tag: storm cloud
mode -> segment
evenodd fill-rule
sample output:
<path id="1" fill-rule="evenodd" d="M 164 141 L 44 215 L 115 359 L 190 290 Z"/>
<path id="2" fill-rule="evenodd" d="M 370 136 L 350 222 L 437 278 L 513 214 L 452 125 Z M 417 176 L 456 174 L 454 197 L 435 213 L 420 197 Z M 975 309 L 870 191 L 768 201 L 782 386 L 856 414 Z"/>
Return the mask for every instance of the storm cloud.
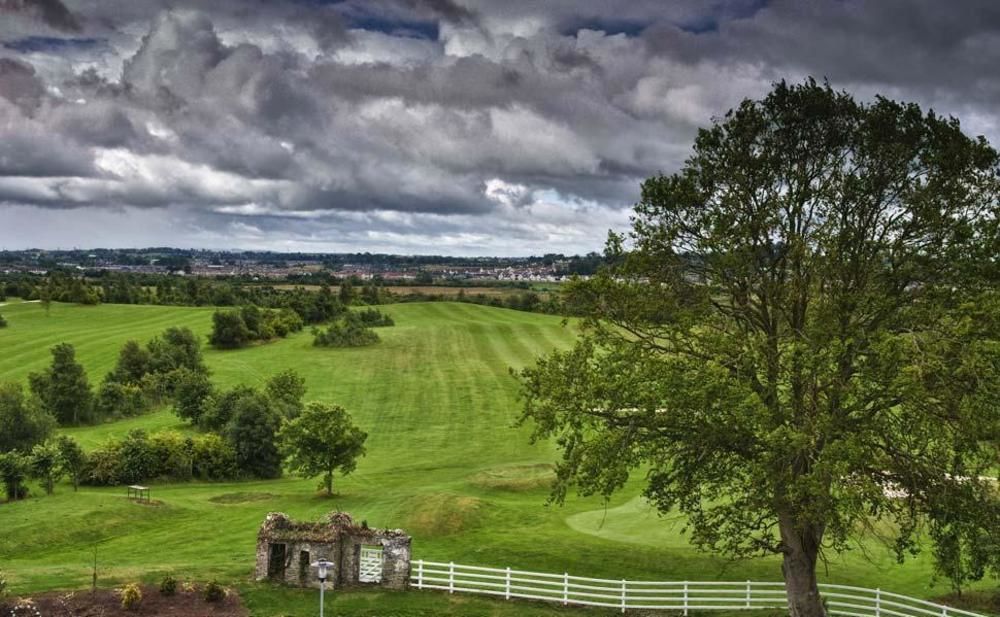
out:
<path id="1" fill-rule="evenodd" d="M 991 2 L 730 1 L 666 3 L 640 0 L 615 6 L 600 1 L 371 0 L 268 2 L 261 0 L 31 0 L 0 0 L 0 248 L 158 244 L 213 247 L 507 255 L 598 250 L 609 228 L 624 229 L 643 178 L 681 166 L 697 130 L 745 98 L 762 96 L 775 80 L 814 76 L 866 99 L 880 93 L 958 115 L 967 131 L 998 141 L 1000 10 Z"/>

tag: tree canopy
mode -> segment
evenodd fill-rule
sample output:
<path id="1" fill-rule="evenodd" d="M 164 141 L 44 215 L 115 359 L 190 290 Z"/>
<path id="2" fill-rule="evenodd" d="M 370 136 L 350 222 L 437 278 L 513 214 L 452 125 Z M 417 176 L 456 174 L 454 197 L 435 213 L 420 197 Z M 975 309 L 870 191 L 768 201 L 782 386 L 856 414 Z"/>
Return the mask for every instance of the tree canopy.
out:
<path id="1" fill-rule="evenodd" d="M 957 120 L 879 97 L 867 105 L 811 80 L 799 85 L 778 84 L 763 100 L 747 101 L 698 133 L 692 154 L 679 172 L 645 180 L 628 236 L 610 235 L 603 270 L 593 280 L 571 284 L 566 301 L 584 317 L 582 337 L 573 350 L 556 352 L 522 373 L 526 420 L 533 421 L 536 438 L 556 437 L 563 453 L 554 494 L 558 501 L 573 486 L 583 493 L 608 495 L 623 486 L 632 469 L 649 466 L 645 495 L 662 512 L 677 508 L 686 515 L 693 544 L 738 557 L 780 553 L 793 617 L 824 615 L 816 584 L 816 565 L 822 549 L 847 550 L 858 535 L 883 520 L 898 532 L 891 545 L 900 558 L 917 549 L 922 532 L 933 539 L 939 570 L 958 584 L 1000 567 L 1000 504 L 994 482 L 1000 421 L 1000 300 L 998 296 L 998 155 L 983 139 L 964 135 Z"/>

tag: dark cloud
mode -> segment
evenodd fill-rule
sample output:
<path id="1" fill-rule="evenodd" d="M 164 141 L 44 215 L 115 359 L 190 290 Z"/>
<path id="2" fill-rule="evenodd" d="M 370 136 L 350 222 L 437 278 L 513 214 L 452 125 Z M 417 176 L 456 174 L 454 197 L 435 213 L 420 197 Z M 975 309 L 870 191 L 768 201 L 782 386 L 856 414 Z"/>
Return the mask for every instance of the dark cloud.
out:
<path id="1" fill-rule="evenodd" d="M 592 250 L 599 247 L 608 227 L 622 227 L 644 177 L 681 166 L 696 130 L 746 97 L 761 97 L 775 80 L 822 76 L 866 99 L 879 92 L 959 115 L 970 132 L 1000 135 L 995 107 L 1000 81 L 993 67 L 1000 61 L 1000 7 L 984 0 L 969 0 L 975 19 L 933 0 L 870 3 L 741 0 L 607 3 L 601 0 L 361 0 L 285 2 L 254 0 L 76 0 L 69 4 L 0 0 L 6 18 L 0 22 L 0 202 L 20 219 L 0 228 L 0 245 L 19 242 L 27 226 L 38 230 L 33 245 L 62 237 L 45 212 L 57 207 L 69 221 L 84 215 L 104 221 L 106 208 L 115 208 L 131 226 L 144 219 L 164 229 L 163 243 L 352 250 L 501 253 Z M 108 242 L 128 234 L 108 223 Z"/>
<path id="2" fill-rule="evenodd" d="M 65 32 L 80 32 L 81 24 L 75 15 L 59 0 L 0 0 L 0 13 L 25 13 L 37 17 L 53 29 Z"/>
<path id="3" fill-rule="evenodd" d="M 30 65 L 11 58 L 0 58 L 0 96 L 17 106 L 24 114 L 31 115 L 40 103 L 45 92 L 43 83 L 37 78 L 34 68 Z"/>

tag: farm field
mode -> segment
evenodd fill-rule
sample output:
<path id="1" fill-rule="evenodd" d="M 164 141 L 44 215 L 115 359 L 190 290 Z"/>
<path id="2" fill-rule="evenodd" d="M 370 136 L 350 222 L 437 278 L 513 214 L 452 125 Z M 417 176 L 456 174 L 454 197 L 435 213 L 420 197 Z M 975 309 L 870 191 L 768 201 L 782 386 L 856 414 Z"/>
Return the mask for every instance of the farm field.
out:
<path id="1" fill-rule="evenodd" d="M 51 497 L 32 486 L 32 499 L 0 506 L 0 565 L 16 593 L 88 586 L 95 547 L 102 586 L 136 579 L 154 583 L 167 572 L 183 579 L 219 579 L 241 587 L 262 614 L 287 613 L 274 598 L 294 592 L 248 584 L 257 528 L 268 510 L 308 519 L 339 508 L 375 526 L 403 528 L 413 535 L 414 558 L 612 578 L 675 580 L 780 580 L 780 562 L 773 558 L 734 562 L 699 552 L 686 544 L 681 516 L 660 517 L 639 498 L 640 476 L 606 506 L 600 499 L 573 497 L 562 508 L 545 504 L 556 452 L 552 444 L 529 444 L 529 428 L 515 426 L 519 411 L 516 382 L 508 370 L 529 365 L 537 355 L 572 344 L 575 332 L 558 317 L 467 304 L 436 302 L 382 306 L 398 325 L 380 330 L 381 343 L 362 349 L 314 349 L 308 331 L 269 344 L 233 351 L 205 350 L 206 362 L 217 385 L 255 384 L 288 367 L 305 376 L 309 389 L 306 399 L 342 404 L 369 435 L 368 452 L 353 475 L 335 480 L 335 497 L 318 497 L 315 480 L 290 476 L 269 482 L 153 484 L 153 497 L 163 505 L 142 506 L 124 500 L 124 489 L 83 487 L 76 493 L 64 482 Z M 170 325 L 188 326 L 201 336 L 208 334 L 213 309 L 122 305 L 88 307 L 54 304 L 48 313 L 38 304 L 10 304 L 1 309 L 11 326 L 0 331 L 0 380 L 22 380 L 48 363 L 50 345 L 72 342 L 94 385 L 112 368 L 120 346 L 131 337 L 144 342 Z M 928 599 L 948 594 L 947 583 L 934 580 L 930 556 L 922 553 L 900 567 L 886 549 L 873 544 L 842 557 L 833 556 L 820 574 L 822 581 L 876 587 Z M 134 420 L 66 430 L 88 448 L 133 428 L 189 430 L 166 408 Z M 493 601 L 436 597 L 414 600 L 422 614 L 551 614 L 542 606 L 514 612 Z M 380 593 L 347 595 L 345 601 L 368 607 Z"/>

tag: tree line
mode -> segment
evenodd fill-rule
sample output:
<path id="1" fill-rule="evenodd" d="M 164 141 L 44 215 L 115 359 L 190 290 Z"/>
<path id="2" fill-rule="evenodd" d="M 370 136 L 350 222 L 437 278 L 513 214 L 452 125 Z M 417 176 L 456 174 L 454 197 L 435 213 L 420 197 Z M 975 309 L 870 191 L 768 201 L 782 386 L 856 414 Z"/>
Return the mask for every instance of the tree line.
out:
<path id="1" fill-rule="evenodd" d="M 324 282 L 316 291 L 301 287 L 288 289 L 254 283 L 193 277 L 182 278 L 170 275 L 97 272 L 95 277 L 55 270 L 46 275 L 10 274 L 0 277 L 0 296 L 7 295 L 27 300 L 39 300 L 47 306 L 51 301 L 89 305 L 97 303 L 235 307 L 254 305 L 262 309 L 288 309 L 295 312 L 306 325 L 329 321 L 330 299 L 345 307 L 410 302 L 455 301 L 548 314 L 565 314 L 567 309 L 558 294 L 542 295 L 519 284 L 504 285 L 504 288 L 521 289 L 508 294 L 490 295 L 459 290 L 458 294 L 430 293 L 420 291 L 403 293 L 393 291 L 390 282 L 377 279 L 362 281 L 356 277 L 336 279 L 332 286 Z"/>

